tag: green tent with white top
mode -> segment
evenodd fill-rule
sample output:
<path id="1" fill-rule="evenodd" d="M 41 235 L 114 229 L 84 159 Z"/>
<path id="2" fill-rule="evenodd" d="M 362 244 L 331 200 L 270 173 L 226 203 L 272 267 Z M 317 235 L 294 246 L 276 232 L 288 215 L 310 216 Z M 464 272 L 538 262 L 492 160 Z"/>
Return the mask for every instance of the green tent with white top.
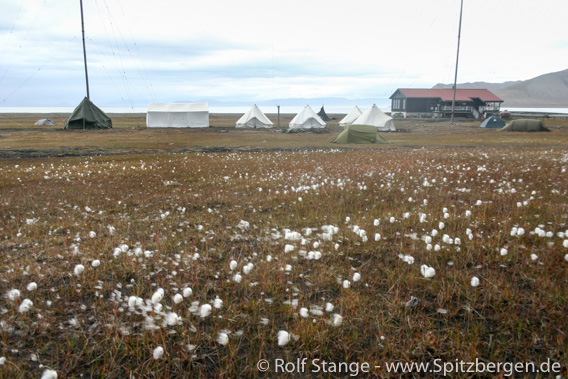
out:
<path id="1" fill-rule="evenodd" d="M 372 125 L 359 125 L 349 124 L 345 128 L 332 143 L 349 144 L 356 144 L 389 143 L 380 136 L 376 127 Z"/>

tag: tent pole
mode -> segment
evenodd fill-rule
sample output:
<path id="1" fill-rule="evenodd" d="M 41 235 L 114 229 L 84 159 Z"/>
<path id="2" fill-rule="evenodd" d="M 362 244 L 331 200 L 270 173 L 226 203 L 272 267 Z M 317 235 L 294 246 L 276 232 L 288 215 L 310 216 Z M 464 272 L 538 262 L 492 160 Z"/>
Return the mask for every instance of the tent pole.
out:
<path id="1" fill-rule="evenodd" d="M 86 81 L 86 85 L 87 97 L 90 101 L 89 86 L 88 76 L 87 63 L 86 51 L 85 38 L 84 22 L 83 9 L 83 4 L 82 0 L 80 0 L 81 17 L 82 37 L 83 48 L 84 56 L 85 75 Z"/>
<path id="2" fill-rule="evenodd" d="M 450 124 L 454 126 L 454 117 L 455 101 L 457 85 L 458 66 L 459 58 L 460 39 L 461 35 L 462 14 L 463 8 L 463 0 L 461 0 L 460 12 L 459 25 L 458 33 L 457 54 L 456 60 L 455 75 L 453 89 L 453 96 L 451 114 L 451 120 Z"/>
<path id="3" fill-rule="evenodd" d="M 277 105 L 278 111 L 278 128 L 280 128 L 280 105 Z"/>

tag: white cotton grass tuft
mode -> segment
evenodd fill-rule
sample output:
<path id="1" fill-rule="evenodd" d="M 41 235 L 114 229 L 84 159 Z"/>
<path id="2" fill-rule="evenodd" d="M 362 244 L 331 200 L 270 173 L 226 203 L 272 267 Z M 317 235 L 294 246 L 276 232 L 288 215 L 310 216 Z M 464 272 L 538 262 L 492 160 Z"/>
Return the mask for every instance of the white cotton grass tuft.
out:
<path id="1" fill-rule="evenodd" d="M 211 314 L 212 308 L 210 304 L 203 304 L 200 308 L 199 313 L 201 318 L 205 318 L 209 316 Z"/>
<path id="2" fill-rule="evenodd" d="M 99 267 L 101 263 L 100 260 L 93 260 L 91 263 L 92 267 L 95 268 Z"/>
<path id="3" fill-rule="evenodd" d="M 436 275 L 434 274 L 436 273 L 434 268 L 432 267 L 426 266 L 428 265 L 423 264 L 420 269 L 422 275 L 426 278 L 431 278 Z"/>
<path id="4" fill-rule="evenodd" d="M 27 285 L 26 289 L 31 292 L 32 291 L 33 291 L 37 290 L 38 286 L 37 287 L 37 283 L 33 282 L 31 282 Z"/>
<path id="5" fill-rule="evenodd" d="M 343 288 L 347 289 L 348 288 L 352 285 L 351 284 L 349 280 L 343 280 L 342 284 Z"/>
<path id="6" fill-rule="evenodd" d="M 41 379 L 57 379 L 58 377 L 58 375 L 56 371 L 51 369 L 46 369 L 42 374 Z"/>
<path id="7" fill-rule="evenodd" d="M 480 282 L 479 278 L 475 276 L 474 275 L 471 279 L 471 286 L 474 287 L 478 287 L 480 283 Z"/>
<path id="8" fill-rule="evenodd" d="M 438 224 L 439 228 L 438 229 L 442 230 L 446 227 L 445 226 L 444 222 L 439 222 L 439 226 Z"/>
<path id="9" fill-rule="evenodd" d="M 537 255 L 533 253 L 530 257 L 532 258 L 530 259 L 534 261 L 538 260 L 538 255 Z"/>
<path id="10" fill-rule="evenodd" d="M 357 272 L 355 274 L 354 272 L 353 278 L 353 282 L 357 282 L 361 280 L 361 274 Z"/>
<path id="11" fill-rule="evenodd" d="M 242 276 L 238 273 L 236 273 L 232 278 L 233 281 L 237 283 L 240 283 L 242 280 Z"/>
<path id="12" fill-rule="evenodd" d="M 501 256 L 506 256 L 508 254 L 508 250 L 505 248 L 501 248 L 500 253 Z"/>
<path id="13" fill-rule="evenodd" d="M 170 326 L 174 326 L 179 324 L 181 323 L 181 319 L 175 312 L 171 312 L 167 314 L 166 319 L 166 324 Z"/>
<path id="14" fill-rule="evenodd" d="M 281 330 L 280 330 L 277 335 L 278 343 L 279 346 L 283 346 L 287 345 L 290 341 L 290 335 L 287 331 Z"/>
<path id="15" fill-rule="evenodd" d="M 153 357 L 155 360 L 162 359 L 164 355 L 164 351 L 163 347 L 159 346 L 153 350 Z"/>
<path id="16" fill-rule="evenodd" d="M 1 357 L 0 358 L 0 366 L 5 364 L 6 360 L 7 359 L 3 356 Z"/>
<path id="17" fill-rule="evenodd" d="M 568 263 L 568 254 L 566 254 L 564 258 Z"/>
<path id="18" fill-rule="evenodd" d="M 189 287 L 187 287 L 183 289 L 183 297 L 187 298 L 187 297 L 191 296 L 193 292 L 191 288 Z"/>
<path id="19" fill-rule="evenodd" d="M 307 308 L 303 307 L 302 307 L 299 312 L 301 317 L 305 318 L 309 317 L 309 313 Z"/>
<path id="20" fill-rule="evenodd" d="M 74 274 L 77 276 L 83 273 L 85 268 L 84 267 L 82 264 L 79 264 L 75 266 L 74 270 Z"/>
<path id="21" fill-rule="evenodd" d="M 19 308 L 19 312 L 21 313 L 25 313 L 29 311 L 33 308 L 33 302 L 29 299 L 24 299 L 20 305 Z"/>
<path id="22" fill-rule="evenodd" d="M 96 232 L 92 231 L 89 232 L 89 237 L 91 238 L 95 238 L 97 236 Z"/>
<path id="23" fill-rule="evenodd" d="M 162 288 L 158 288 L 152 296 L 151 300 L 153 304 L 157 304 L 161 302 L 163 299 L 164 295 L 164 291 Z"/>
<path id="24" fill-rule="evenodd" d="M 6 294 L 6 296 L 9 300 L 14 301 L 19 298 L 21 294 L 19 290 L 17 289 L 11 289 L 13 290 L 9 290 Z"/>
<path id="25" fill-rule="evenodd" d="M 568 248 L 568 239 L 565 239 L 563 242 L 563 247 Z"/>
<path id="26" fill-rule="evenodd" d="M 216 297 L 213 303 L 214 308 L 219 309 L 221 309 L 223 306 L 223 301 L 218 297 Z"/>
<path id="27" fill-rule="evenodd" d="M 328 312 L 332 312 L 334 309 L 334 307 L 332 303 L 328 302 L 327 302 L 325 307 L 325 311 Z"/>
<path id="28" fill-rule="evenodd" d="M 381 234 L 379 233 L 375 233 L 374 238 L 375 241 L 380 241 L 381 237 Z"/>
<path id="29" fill-rule="evenodd" d="M 224 346 L 228 344 L 229 340 L 228 334 L 225 332 L 220 332 L 216 340 L 218 343 Z"/>
<path id="30" fill-rule="evenodd" d="M 337 314 L 333 314 L 332 319 L 332 325 L 335 327 L 337 327 L 341 325 L 343 321 L 343 317 L 340 315 L 336 313 Z"/>
<path id="31" fill-rule="evenodd" d="M 284 250 L 285 253 L 288 253 L 294 251 L 295 247 L 293 245 L 287 244 L 286 243 Z"/>
<path id="32" fill-rule="evenodd" d="M 176 294 L 175 296 L 174 294 L 173 300 L 175 304 L 178 304 L 182 302 L 183 300 L 183 296 L 180 294 Z"/>
<path id="33" fill-rule="evenodd" d="M 237 261 L 233 260 L 231 260 L 229 267 L 231 271 L 234 271 L 237 267 L 238 264 Z"/>

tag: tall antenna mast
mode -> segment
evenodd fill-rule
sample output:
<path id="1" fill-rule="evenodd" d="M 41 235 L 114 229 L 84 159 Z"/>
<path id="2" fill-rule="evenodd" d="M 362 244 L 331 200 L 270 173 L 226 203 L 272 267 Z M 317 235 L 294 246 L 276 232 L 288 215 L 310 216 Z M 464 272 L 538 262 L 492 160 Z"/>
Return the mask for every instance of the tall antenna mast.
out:
<path id="1" fill-rule="evenodd" d="M 458 35 L 457 52 L 454 83 L 453 88 L 453 96 L 451 114 L 451 120 L 450 124 L 453 125 L 454 123 L 454 115 L 455 103 L 457 84 L 458 67 L 459 57 L 460 40 L 461 34 L 462 15 L 463 7 L 463 0 L 461 0 L 460 14 L 459 23 Z"/>
<path id="2" fill-rule="evenodd" d="M 83 9 L 83 4 L 82 0 L 80 0 L 81 17 L 82 35 L 83 48 L 84 56 L 85 75 L 86 81 L 86 85 L 87 97 L 90 101 L 89 84 L 88 76 L 87 63 L 86 51 L 85 38 L 84 22 Z"/>

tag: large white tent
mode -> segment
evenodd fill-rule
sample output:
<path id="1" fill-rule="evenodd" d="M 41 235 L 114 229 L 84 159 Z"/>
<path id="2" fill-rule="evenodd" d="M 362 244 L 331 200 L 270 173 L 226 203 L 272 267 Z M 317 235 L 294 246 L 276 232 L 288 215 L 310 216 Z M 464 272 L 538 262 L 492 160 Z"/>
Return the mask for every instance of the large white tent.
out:
<path id="1" fill-rule="evenodd" d="M 290 129 L 301 129 L 320 128 L 324 128 L 326 124 L 312 109 L 308 104 L 307 106 L 290 121 L 289 126 Z"/>
<path id="2" fill-rule="evenodd" d="M 354 125 L 372 125 L 376 127 L 380 131 L 396 131 L 393 119 L 389 116 L 384 113 L 374 104 L 366 111 L 353 122 Z"/>
<path id="3" fill-rule="evenodd" d="M 352 124 L 358 117 L 362 115 L 362 113 L 358 106 L 355 106 L 351 111 L 350 113 L 346 115 L 343 119 L 339 121 L 339 125 L 344 127 L 349 124 Z"/>
<path id="4" fill-rule="evenodd" d="M 147 116 L 147 127 L 165 127 L 180 128 L 187 127 L 192 128 L 209 127 L 209 116 L 208 103 L 203 103 L 150 103 L 148 107 Z"/>
<path id="5" fill-rule="evenodd" d="M 268 119 L 264 113 L 260 110 L 256 104 L 236 122 L 236 128 L 272 128 L 274 124 Z"/>

